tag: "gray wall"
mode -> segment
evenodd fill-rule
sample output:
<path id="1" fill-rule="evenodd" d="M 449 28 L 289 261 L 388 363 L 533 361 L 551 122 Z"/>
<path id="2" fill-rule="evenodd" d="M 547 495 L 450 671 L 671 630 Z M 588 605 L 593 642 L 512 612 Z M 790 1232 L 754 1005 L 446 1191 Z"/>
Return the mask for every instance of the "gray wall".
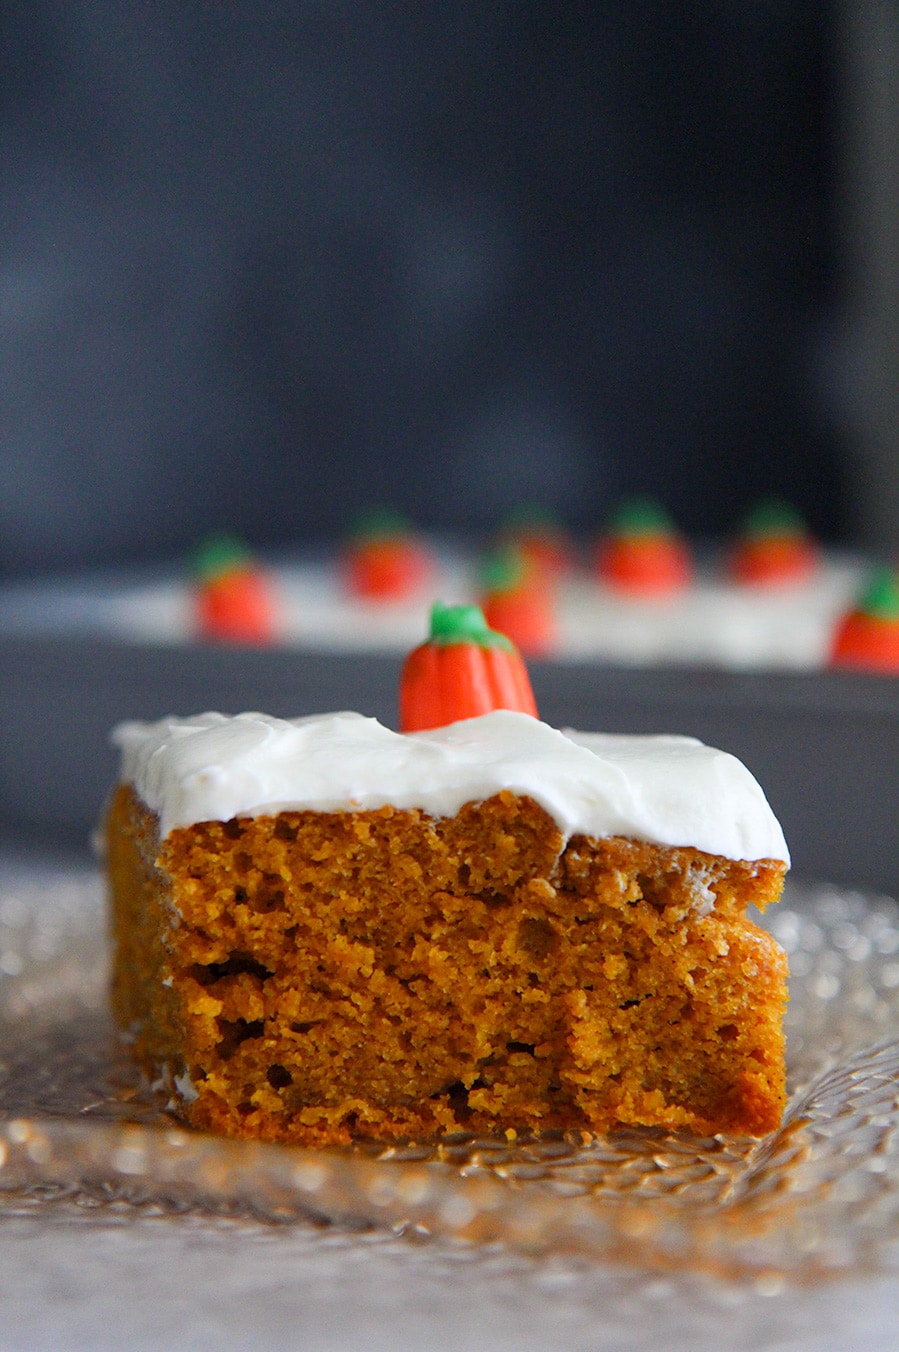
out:
<path id="1" fill-rule="evenodd" d="M 189 0 L 5 0 L 0 64 L 0 574 L 166 557 L 212 527 L 233 527 L 261 546 L 335 537 L 362 503 L 390 502 L 429 527 L 489 529 L 516 500 L 538 500 L 587 532 L 621 491 L 657 491 L 690 532 L 727 531 L 757 494 L 784 493 L 832 540 L 881 525 L 846 492 L 845 407 L 834 395 L 841 301 L 834 137 L 838 97 L 835 11 L 817 0 L 723 0 L 708 6 L 581 4 L 367 0 L 238 0 L 222 7 Z"/>
<path id="2" fill-rule="evenodd" d="M 881 549 L 899 558 L 899 7 L 894 0 L 845 0 L 841 24 L 845 118 L 840 139 L 843 193 L 842 211 L 845 228 L 849 283 L 847 290 L 847 359 L 843 367 L 847 438 L 857 498 L 857 517 L 864 537 L 879 544 Z"/>

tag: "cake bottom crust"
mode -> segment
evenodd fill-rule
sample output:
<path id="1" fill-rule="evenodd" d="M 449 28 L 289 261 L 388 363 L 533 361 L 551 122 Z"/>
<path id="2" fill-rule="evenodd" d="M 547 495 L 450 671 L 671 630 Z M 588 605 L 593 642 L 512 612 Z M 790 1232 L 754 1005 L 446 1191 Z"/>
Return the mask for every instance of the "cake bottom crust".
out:
<path id="1" fill-rule="evenodd" d="M 112 998 L 115 1014 L 146 1072 L 169 1083 L 174 1112 L 196 1127 L 239 1137 L 318 1144 L 344 1143 L 356 1138 L 419 1139 L 447 1133 L 601 1132 L 620 1124 L 761 1136 L 780 1122 L 785 1096 L 783 1014 L 787 964 L 779 945 L 744 914 L 750 902 L 761 910 L 780 895 L 785 867 L 780 861 L 732 861 L 691 849 L 669 849 L 619 837 L 563 840 L 553 820 L 534 801 L 505 792 L 445 819 L 390 808 L 358 813 L 288 812 L 177 829 L 160 843 L 155 816 L 123 785 L 111 801 L 106 830 L 114 948 Z"/>

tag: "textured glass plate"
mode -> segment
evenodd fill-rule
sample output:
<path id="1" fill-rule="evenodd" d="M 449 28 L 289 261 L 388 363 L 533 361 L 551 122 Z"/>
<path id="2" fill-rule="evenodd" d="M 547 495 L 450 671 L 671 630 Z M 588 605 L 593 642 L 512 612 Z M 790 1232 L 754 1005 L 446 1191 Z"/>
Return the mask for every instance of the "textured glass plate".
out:
<path id="1" fill-rule="evenodd" d="M 454 1138 L 437 1145 L 324 1151 L 223 1140 L 179 1129 L 151 1100 L 119 1051 L 105 1005 L 106 954 L 99 880 L 93 874 L 46 873 L 7 866 L 0 874 L 0 1217 L 77 1197 L 94 1205 L 152 1202 L 170 1209 L 246 1213 L 271 1221 L 307 1217 L 553 1253 L 767 1280 L 808 1280 L 829 1273 L 899 1269 L 899 908 L 891 899 L 793 883 L 768 923 L 790 954 L 792 995 L 787 1024 L 790 1099 L 784 1123 L 776 1133 L 758 1142 L 627 1130 L 591 1142 L 559 1137 L 530 1143 Z"/>

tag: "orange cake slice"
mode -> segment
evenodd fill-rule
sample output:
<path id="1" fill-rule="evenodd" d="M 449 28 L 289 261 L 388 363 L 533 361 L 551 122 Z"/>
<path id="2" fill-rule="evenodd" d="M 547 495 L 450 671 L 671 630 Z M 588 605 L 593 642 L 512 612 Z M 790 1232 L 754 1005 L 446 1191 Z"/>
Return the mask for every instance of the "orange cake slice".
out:
<path id="1" fill-rule="evenodd" d="M 121 782 L 112 796 L 105 827 L 114 937 L 113 1005 L 141 1066 L 168 1089 L 173 1111 L 195 1126 L 235 1136 L 312 1143 L 427 1137 L 440 1133 L 601 1132 L 619 1123 L 761 1135 L 778 1125 L 784 1102 L 783 1014 L 787 963 L 777 943 L 746 916 L 778 899 L 789 860 L 783 834 L 757 782 L 737 759 L 687 738 L 565 734 L 526 714 L 502 710 L 426 732 L 399 734 L 355 713 L 283 721 L 260 714 L 202 716 L 120 726 Z"/>

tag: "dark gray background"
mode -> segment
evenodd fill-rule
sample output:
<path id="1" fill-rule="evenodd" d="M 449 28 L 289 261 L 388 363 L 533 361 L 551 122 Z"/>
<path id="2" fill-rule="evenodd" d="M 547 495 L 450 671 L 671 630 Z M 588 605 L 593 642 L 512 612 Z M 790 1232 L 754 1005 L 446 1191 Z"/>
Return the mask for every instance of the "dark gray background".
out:
<path id="1" fill-rule="evenodd" d="M 819 0 L 709 0 L 701 4 L 554 3 L 550 0 L 261 0 L 257 2 L 4 0 L 0 87 L 0 575 L 167 557 L 212 527 L 232 527 L 260 547 L 336 538 L 361 504 L 391 503 L 428 528 L 489 530 L 516 501 L 538 500 L 587 533 L 622 491 L 656 491 L 690 533 L 728 531 L 758 493 L 785 493 L 828 540 L 852 539 L 858 528 L 834 392 L 843 296 L 837 153 L 841 90 L 834 7 Z"/>

